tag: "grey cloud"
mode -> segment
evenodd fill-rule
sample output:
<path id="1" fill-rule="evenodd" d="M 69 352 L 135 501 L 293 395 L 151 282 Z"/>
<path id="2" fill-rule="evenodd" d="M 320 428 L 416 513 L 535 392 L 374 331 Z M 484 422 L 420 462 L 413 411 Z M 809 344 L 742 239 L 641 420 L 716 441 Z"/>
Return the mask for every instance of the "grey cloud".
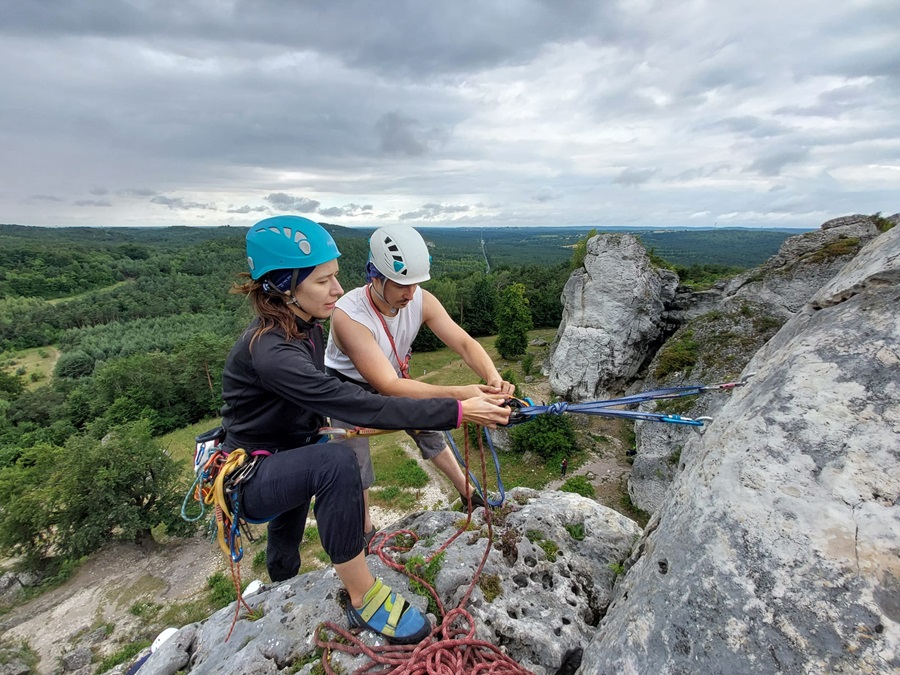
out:
<path id="1" fill-rule="evenodd" d="M 870 86 L 854 85 L 841 87 L 821 93 L 814 104 L 807 106 L 787 106 L 777 109 L 775 113 L 807 116 L 816 116 L 836 119 L 845 113 L 868 107 L 874 98 Z"/>
<path id="2" fill-rule="evenodd" d="M 375 129 L 380 141 L 379 146 L 382 152 L 389 154 L 399 154 L 415 156 L 424 154 L 428 149 L 445 143 L 449 137 L 449 132 L 440 128 L 425 129 L 421 123 L 417 120 L 395 111 L 384 115 L 375 123 Z"/>
<path id="3" fill-rule="evenodd" d="M 109 193 L 108 189 L 104 187 L 97 187 L 90 190 L 89 193 L 96 196 L 103 196 Z"/>
<path id="4" fill-rule="evenodd" d="M 128 188 L 119 191 L 120 196 L 121 195 L 143 197 L 149 197 L 153 196 L 157 194 L 157 192 L 153 190 L 145 188 Z"/>
<path id="5" fill-rule="evenodd" d="M 272 193 L 265 197 L 265 198 L 272 206 L 282 210 L 299 212 L 300 213 L 313 213 L 320 206 L 320 202 L 315 200 L 304 197 L 297 197 L 283 193 Z"/>
<path id="6" fill-rule="evenodd" d="M 180 197 L 174 198 L 158 195 L 148 200 L 152 203 L 162 205 L 174 210 L 191 210 L 195 209 L 210 210 L 217 210 L 213 205 L 193 202 Z"/>
<path id="7" fill-rule="evenodd" d="M 800 162 L 807 158 L 809 152 L 807 148 L 803 147 L 792 147 L 786 148 L 776 147 L 762 151 L 758 157 L 744 170 L 747 172 L 753 172 L 768 176 L 775 176 L 779 175 L 785 166 Z"/>
<path id="8" fill-rule="evenodd" d="M 417 210 L 400 214 L 398 218 L 401 220 L 433 220 L 445 215 L 450 215 L 469 211 L 470 207 L 466 205 L 448 205 L 432 203 L 427 203 Z"/>
<path id="9" fill-rule="evenodd" d="M 635 169 L 637 168 L 629 168 L 624 170 L 612 180 L 612 183 L 629 186 L 633 186 L 647 183 L 653 176 L 659 172 L 659 169 L 655 168 Z"/>
<path id="10" fill-rule="evenodd" d="M 562 197 L 562 193 L 548 186 L 543 186 L 537 190 L 532 197 L 533 200 L 540 202 L 546 202 L 558 199 Z"/>
<path id="11" fill-rule="evenodd" d="M 361 206 L 356 204 L 349 204 L 342 207 L 330 207 L 318 210 L 318 214 L 328 217 L 353 217 L 363 215 L 370 215 L 373 210 L 373 205 L 365 205 Z"/>
<path id="12" fill-rule="evenodd" d="M 39 195 L 33 195 L 29 198 L 36 201 L 62 202 L 66 200 L 56 196 L 50 195 L 37 194 Z"/>
<path id="13" fill-rule="evenodd" d="M 74 202 L 74 205 L 79 206 L 106 207 L 110 207 L 112 206 L 111 202 L 104 200 L 79 200 Z"/>
<path id="14" fill-rule="evenodd" d="M 39 35 L 84 35 L 155 42 L 179 39 L 196 49 L 205 41 L 214 40 L 230 45 L 232 50 L 289 47 L 321 52 L 354 67 L 388 73 L 424 74 L 461 72 L 527 62 L 540 52 L 544 45 L 585 39 L 609 42 L 643 31 L 641 26 L 619 20 L 617 5 L 592 0 L 483 2 L 479 0 L 458 0 L 452 4 L 433 3 L 426 9 L 415 0 L 405 0 L 384 5 L 363 0 L 346 0 L 340 3 L 300 3 L 289 0 L 235 0 L 229 3 L 188 0 L 172 5 L 152 3 L 145 6 L 113 0 L 99 5 L 89 0 L 69 0 L 65 2 L 17 3 L 5 13 L 1 31 Z"/>
<path id="15" fill-rule="evenodd" d="M 244 205 L 236 208 L 229 209 L 225 212 L 229 213 L 240 214 L 245 214 L 259 212 L 267 212 L 269 207 L 261 206 L 252 207 L 248 205 Z"/>
<path id="16" fill-rule="evenodd" d="M 763 119 L 757 116 L 747 115 L 738 117 L 728 117 L 705 124 L 694 126 L 699 131 L 723 131 L 756 138 L 768 138 L 782 135 L 789 133 L 789 129 L 784 125 L 776 121 Z"/>

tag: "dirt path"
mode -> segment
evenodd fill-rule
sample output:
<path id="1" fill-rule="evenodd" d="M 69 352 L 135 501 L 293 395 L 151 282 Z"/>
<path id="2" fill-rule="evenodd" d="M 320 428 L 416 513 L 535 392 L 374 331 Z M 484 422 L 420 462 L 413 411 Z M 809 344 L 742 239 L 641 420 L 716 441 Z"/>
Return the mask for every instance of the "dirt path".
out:
<path id="1" fill-rule="evenodd" d="M 141 622 L 130 610 L 137 602 L 149 602 L 163 605 L 190 600 L 205 590 L 207 578 L 216 571 L 224 568 L 224 557 L 204 536 L 174 541 L 150 553 L 134 545 L 124 544 L 109 545 L 86 562 L 64 585 L 12 610 L 0 620 L 0 634 L 5 640 L 26 641 L 40 655 L 37 673 L 52 673 L 56 671 L 60 656 L 83 636 L 101 627 L 111 628 L 105 642 L 130 642 L 135 639 L 133 633 Z"/>

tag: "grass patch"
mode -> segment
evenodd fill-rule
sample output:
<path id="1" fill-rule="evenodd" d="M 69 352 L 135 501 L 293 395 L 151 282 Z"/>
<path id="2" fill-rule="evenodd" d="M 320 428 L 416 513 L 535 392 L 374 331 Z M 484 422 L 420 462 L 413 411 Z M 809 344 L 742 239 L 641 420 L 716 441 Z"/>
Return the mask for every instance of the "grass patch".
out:
<path id="1" fill-rule="evenodd" d="M 373 454 L 373 463 L 376 475 L 377 485 L 382 486 L 392 486 L 400 488 L 421 488 L 428 484 L 429 480 L 428 475 L 415 459 L 410 458 L 398 443 L 393 443 L 383 448 L 377 455 L 377 462 Z M 411 440 L 405 435 L 396 437 L 398 439 Z"/>
<path id="2" fill-rule="evenodd" d="M 819 263 L 834 259 L 834 258 L 856 254 L 861 246 L 860 239 L 853 237 L 840 238 L 801 258 L 805 262 Z"/>
<path id="3" fill-rule="evenodd" d="M 443 564 L 445 554 L 443 552 L 433 557 L 427 564 L 422 556 L 412 556 L 405 564 L 405 568 L 409 574 L 414 574 L 433 587 L 434 587 L 436 578 Z M 427 588 L 423 584 L 411 578 L 410 583 L 410 588 L 417 594 L 426 597 L 428 601 L 428 611 L 436 615 L 438 614 L 439 609 L 436 602 Z"/>
<path id="4" fill-rule="evenodd" d="M 144 649 L 152 645 L 152 640 L 141 640 L 124 645 L 101 661 L 97 670 L 98 673 L 103 673 L 120 664 L 128 662 Z"/>
<path id="5" fill-rule="evenodd" d="M 382 488 L 371 488 L 369 491 L 369 500 L 371 504 L 395 510 L 401 509 L 406 510 L 410 510 L 414 508 L 417 502 L 417 495 L 407 490 L 394 486 L 390 486 Z"/>
<path id="6" fill-rule="evenodd" d="M 27 640 L 22 640 L 18 642 L 5 641 L 0 641 L 0 666 L 5 666 L 17 662 L 24 664 L 29 670 L 26 672 L 34 672 L 35 669 L 40 659 L 37 653 L 30 645 Z"/>
<path id="7" fill-rule="evenodd" d="M 655 379 L 660 380 L 670 373 L 683 372 L 688 375 L 697 361 L 699 354 L 699 344 L 695 338 L 692 330 L 687 330 L 677 339 L 670 339 L 659 353 L 657 364 L 654 374 Z"/>
<path id="8" fill-rule="evenodd" d="M 566 480 L 560 488 L 560 491 L 578 494 L 584 497 L 592 499 L 596 497 L 596 492 L 594 487 L 588 479 L 583 475 L 576 475 Z"/>
<path id="9" fill-rule="evenodd" d="M 486 602 L 491 603 L 498 597 L 502 595 L 502 589 L 500 576 L 496 574 L 482 574 L 478 581 L 478 585 L 484 595 Z"/>

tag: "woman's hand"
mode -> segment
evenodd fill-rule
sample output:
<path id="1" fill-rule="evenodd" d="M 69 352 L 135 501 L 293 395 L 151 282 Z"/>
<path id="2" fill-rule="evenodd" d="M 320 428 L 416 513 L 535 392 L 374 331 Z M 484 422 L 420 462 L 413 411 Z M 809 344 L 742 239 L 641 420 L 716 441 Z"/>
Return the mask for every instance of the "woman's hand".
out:
<path id="1" fill-rule="evenodd" d="M 493 429 L 499 424 L 505 424 L 509 421 L 510 409 L 502 406 L 507 397 L 503 396 L 482 396 L 467 399 L 461 402 L 464 422 L 472 422 Z"/>
<path id="2" fill-rule="evenodd" d="M 497 379 L 488 382 L 487 386 L 492 388 L 494 392 L 501 394 L 507 397 L 515 397 L 515 385 L 498 377 Z"/>

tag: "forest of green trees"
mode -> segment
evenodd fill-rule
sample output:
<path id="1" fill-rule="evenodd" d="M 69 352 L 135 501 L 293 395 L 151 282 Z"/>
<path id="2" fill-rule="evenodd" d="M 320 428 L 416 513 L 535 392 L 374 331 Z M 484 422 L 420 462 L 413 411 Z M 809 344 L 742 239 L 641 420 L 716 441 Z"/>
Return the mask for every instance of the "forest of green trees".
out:
<path id="1" fill-rule="evenodd" d="M 176 494 L 185 492 L 169 457 L 152 447 L 153 437 L 216 415 L 221 404 L 221 373 L 229 348 L 251 318 L 242 296 L 228 292 L 245 265 L 243 228 L 32 228 L 0 224 L 0 543 L 35 560 L 52 552 L 65 557 L 85 555 L 113 536 L 137 539 L 148 536 L 149 528 L 164 522 L 173 532 L 185 526 L 173 511 Z M 562 312 L 560 292 L 583 251 L 588 231 L 504 229 L 500 230 L 422 230 L 433 251 L 432 280 L 425 285 L 472 336 L 497 335 L 499 324 L 520 331 L 558 326 Z M 662 263 L 676 267 L 684 280 L 701 283 L 763 261 L 789 234 L 735 232 L 729 246 L 722 246 L 722 230 L 706 241 L 693 235 L 682 241 L 660 234 L 642 235 Z M 362 284 L 369 232 L 330 226 L 342 253 L 340 279 L 346 289 Z M 53 372 L 27 382 L 18 360 L 23 349 L 60 350 Z M 521 337 L 510 332 L 497 338 L 505 358 L 525 352 Z M 426 328 L 414 344 L 414 350 L 437 348 L 436 339 Z M 91 476 L 90 490 L 79 484 Z"/>

